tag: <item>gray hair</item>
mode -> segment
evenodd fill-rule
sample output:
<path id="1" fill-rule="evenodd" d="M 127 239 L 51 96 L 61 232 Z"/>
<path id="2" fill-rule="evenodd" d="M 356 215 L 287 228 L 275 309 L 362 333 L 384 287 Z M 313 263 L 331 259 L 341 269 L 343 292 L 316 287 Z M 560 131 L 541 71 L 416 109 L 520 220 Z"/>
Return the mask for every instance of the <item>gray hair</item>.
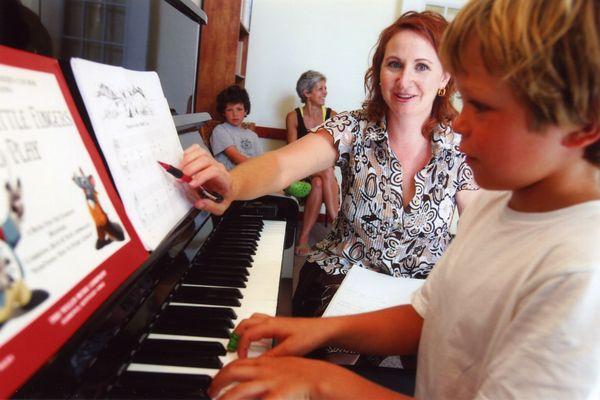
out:
<path id="1" fill-rule="evenodd" d="M 296 87 L 296 91 L 302 102 L 304 103 L 306 102 L 306 98 L 304 94 L 305 91 L 310 92 L 315 86 L 318 82 L 322 81 L 326 81 L 326 77 L 319 72 L 312 70 L 308 70 L 301 75 L 297 82 Z"/>

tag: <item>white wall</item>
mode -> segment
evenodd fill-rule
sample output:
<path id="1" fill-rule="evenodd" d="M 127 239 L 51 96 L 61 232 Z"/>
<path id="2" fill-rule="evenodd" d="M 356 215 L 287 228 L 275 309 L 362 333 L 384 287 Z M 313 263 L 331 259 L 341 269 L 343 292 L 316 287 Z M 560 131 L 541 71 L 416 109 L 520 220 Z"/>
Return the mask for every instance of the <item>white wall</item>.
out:
<path id="1" fill-rule="evenodd" d="M 316 69 L 328 77 L 328 105 L 338 111 L 350 110 L 359 108 L 364 98 L 364 75 L 370 63 L 371 51 L 382 29 L 389 25 L 401 14 L 402 0 L 254 0 L 253 4 L 246 76 L 246 86 L 252 102 L 252 112 L 247 119 L 260 126 L 285 128 L 285 114 L 301 103 L 295 92 L 295 84 L 300 74 L 308 69 Z"/>

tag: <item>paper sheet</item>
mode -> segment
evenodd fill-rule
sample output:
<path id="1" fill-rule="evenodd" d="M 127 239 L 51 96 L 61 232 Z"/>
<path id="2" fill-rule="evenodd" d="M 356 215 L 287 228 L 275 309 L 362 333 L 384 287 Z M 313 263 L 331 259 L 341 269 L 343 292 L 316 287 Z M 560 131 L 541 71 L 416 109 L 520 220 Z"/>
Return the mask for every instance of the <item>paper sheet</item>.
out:
<path id="1" fill-rule="evenodd" d="M 410 300 L 412 293 L 420 287 L 425 281 L 420 279 L 402 278 L 398 278 L 372 271 L 365 268 L 355 267 L 350 270 L 329 304 L 323 315 L 325 317 L 347 315 L 373 311 L 403 304 L 410 304 Z"/>
<path id="2" fill-rule="evenodd" d="M 72 58 L 71 64 L 76 81 L 97 138 L 129 217 L 146 249 L 153 250 L 190 209 L 192 205 L 184 186 L 164 171 L 156 161 L 161 161 L 176 165 L 180 162 L 183 152 L 158 75 L 154 72 L 139 72 L 80 59 Z"/>

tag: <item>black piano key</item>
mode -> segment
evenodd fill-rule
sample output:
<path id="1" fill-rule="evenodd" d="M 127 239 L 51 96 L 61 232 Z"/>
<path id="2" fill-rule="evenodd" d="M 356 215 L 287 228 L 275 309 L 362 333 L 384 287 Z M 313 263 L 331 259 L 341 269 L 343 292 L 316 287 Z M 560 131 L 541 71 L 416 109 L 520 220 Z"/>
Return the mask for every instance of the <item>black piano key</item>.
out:
<path id="1" fill-rule="evenodd" d="M 174 295 L 171 301 L 176 302 L 196 304 L 204 304 L 237 307 L 241 305 L 239 299 L 243 297 L 238 289 L 224 288 L 195 287 L 193 286 L 181 286 Z"/>
<path id="2" fill-rule="evenodd" d="M 191 264 L 190 272 L 197 270 L 212 272 L 220 272 L 233 274 L 241 276 L 249 276 L 250 274 L 247 268 L 242 266 L 228 265 L 218 265 L 201 261 L 197 261 Z"/>
<path id="3" fill-rule="evenodd" d="M 221 274 L 224 276 L 234 276 L 243 278 L 246 282 L 249 275 L 248 269 L 241 267 L 223 267 L 211 265 L 193 264 L 189 271 L 187 275 L 197 273 Z"/>
<path id="4" fill-rule="evenodd" d="M 194 277 L 205 276 L 220 276 L 232 278 L 239 278 L 246 282 L 249 274 L 247 268 L 221 268 L 217 266 L 202 266 L 192 265 L 185 279 L 190 275 L 190 279 L 194 279 Z"/>
<path id="5" fill-rule="evenodd" d="M 207 247 L 207 251 L 227 251 L 242 252 L 245 254 L 255 255 L 256 253 L 256 247 L 246 246 L 241 245 L 237 246 L 233 245 L 225 245 L 220 244 L 213 246 L 209 246 Z"/>
<path id="6" fill-rule="evenodd" d="M 200 266 L 205 265 L 210 265 L 217 266 L 223 268 L 227 268 L 231 267 L 238 268 L 252 268 L 252 263 L 248 261 L 239 261 L 223 259 L 209 259 L 205 260 L 201 257 L 197 257 L 199 258 L 192 265 L 198 265 Z"/>
<path id="7" fill-rule="evenodd" d="M 170 305 L 161 313 L 161 317 L 164 315 L 174 315 L 178 318 L 201 319 L 209 319 L 209 318 L 234 320 L 238 317 L 232 308 L 214 307 L 185 306 L 175 305 Z"/>
<path id="8" fill-rule="evenodd" d="M 227 263 L 247 263 L 245 262 L 252 263 L 254 258 L 251 255 L 219 254 L 204 254 L 199 257 L 203 260 L 213 262 L 216 264 Z"/>
<path id="9" fill-rule="evenodd" d="M 246 278 L 249 274 L 248 269 L 243 267 L 222 266 L 216 265 L 211 265 L 207 263 L 193 263 L 190 267 L 187 273 L 188 275 L 197 276 L 214 276 L 233 277 Z"/>
<path id="10" fill-rule="evenodd" d="M 134 355 L 131 360 L 132 363 L 152 364 L 204 368 L 213 368 L 218 369 L 224 366 L 218 356 L 222 346 L 221 343 L 217 343 L 193 341 L 186 341 L 154 339 L 147 339 L 142 344 L 140 348 Z"/>
<path id="11" fill-rule="evenodd" d="M 159 320 L 151 328 L 151 333 L 189 336 L 193 336 L 228 339 L 230 334 L 230 329 L 223 324 L 214 323 L 219 320 L 200 320 L 198 325 L 190 324 L 182 325 L 184 324 L 178 324 L 170 325 Z"/>
<path id="12" fill-rule="evenodd" d="M 240 299 L 244 297 L 243 296 L 240 290 L 233 288 L 220 288 L 201 286 L 181 286 L 175 294 L 181 294 L 186 293 L 194 296 L 198 295 L 210 297 L 231 297 Z"/>
<path id="13" fill-rule="evenodd" d="M 220 239 L 239 240 L 252 240 L 256 241 L 260 238 L 260 234 L 256 233 L 255 234 L 247 233 L 247 234 L 231 232 L 223 233 L 218 232 L 213 236 L 215 239 L 222 238 Z"/>
<path id="14" fill-rule="evenodd" d="M 253 256 L 257 252 L 251 248 L 231 247 L 224 246 L 222 247 L 218 247 L 208 248 L 204 250 L 201 254 L 202 256 L 223 255 L 234 257 L 242 257 Z"/>
<path id="15" fill-rule="evenodd" d="M 187 329 L 188 331 L 192 331 L 198 327 L 208 326 L 220 328 L 233 328 L 234 326 L 232 319 L 220 317 L 200 317 L 196 316 L 192 313 L 186 316 L 186 312 L 176 313 L 170 312 L 167 310 L 159 316 L 158 321 L 155 326 L 172 327 L 176 329 Z M 188 309 L 194 307 L 185 307 Z"/>
<path id="16" fill-rule="evenodd" d="M 248 237 L 260 237 L 261 232 L 257 230 L 253 229 L 226 229 L 222 230 L 218 230 L 217 234 L 220 235 L 236 237 L 241 237 L 239 236 Z"/>
<path id="17" fill-rule="evenodd" d="M 173 374 L 167 373 L 153 373 L 130 371 L 124 371 L 120 377 L 117 385 L 108 395 L 109 398 L 155 398 L 159 399 L 172 398 L 176 399 L 181 398 L 191 398 L 208 399 L 209 397 L 206 392 L 212 380 L 210 376 L 206 375 Z"/>
<path id="18" fill-rule="evenodd" d="M 188 274 L 184 279 L 183 283 L 188 284 L 205 285 L 227 287 L 246 288 L 245 277 L 234 277 L 221 274 L 215 275 L 217 274 L 192 275 Z"/>
<path id="19" fill-rule="evenodd" d="M 253 221 L 245 219 L 239 216 L 235 218 L 224 218 L 219 225 L 219 228 L 232 227 L 256 227 L 261 228 L 264 226 L 264 222 L 261 220 L 257 220 Z"/>
<path id="20" fill-rule="evenodd" d="M 249 239 L 234 239 L 226 237 L 222 238 L 217 239 L 219 240 L 211 241 L 210 243 L 211 245 L 217 243 L 223 246 L 238 245 L 250 246 L 251 247 L 255 249 L 259 246 L 257 240 Z"/>
<path id="21" fill-rule="evenodd" d="M 262 226 L 253 226 L 247 225 L 249 226 L 242 226 L 238 227 L 234 226 L 222 226 L 217 229 L 215 233 L 219 233 L 224 232 L 229 233 L 233 232 L 237 232 L 241 234 L 259 234 L 262 232 L 263 228 Z"/>
<path id="22" fill-rule="evenodd" d="M 248 251 L 229 249 L 225 247 L 221 248 L 207 249 L 202 252 L 200 256 L 204 258 L 214 256 L 223 256 L 239 258 L 252 260 L 253 251 Z"/>

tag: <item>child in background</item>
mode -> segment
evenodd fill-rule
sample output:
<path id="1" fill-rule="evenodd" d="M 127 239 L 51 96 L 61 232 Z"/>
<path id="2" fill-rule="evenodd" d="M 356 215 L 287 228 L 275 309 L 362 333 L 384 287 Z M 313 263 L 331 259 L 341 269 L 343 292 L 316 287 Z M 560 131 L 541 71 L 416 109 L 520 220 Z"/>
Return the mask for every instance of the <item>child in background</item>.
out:
<path id="1" fill-rule="evenodd" d="M 446 69 L 455 75 L 465 105 L 453 128 L 462 134 L 461 147 L 479 185 L 485 189 L 462 215 L 456 238 L 423 285 L 413 296 L 412 304 L 353 316 L 315 319 L 274 318 L 258 314 L 238 325 L 240 359 L 226 366 L 214 379 L 210 392 L 213 396 L 233 382 L 238 382 L 222 398 L 406 398 L 330 363 L 293 357 L 326 345 L 337 345 L 366 354 L 409 354 L 418 351 L 416 398 L 428 399 L 600 399 L 600 235 L 600 3 L 596 0 L 546 0 L 542 1 L 472 0 L 460 11 L 443 38 L 441 53 Z M 262 338 L 277 338 L 279 344 L 259 359 L 245 359 L 250 342 Z M 217 211 L 222 205 L 205 203 L 205 209 Z M 205 182 L 199 173 L 196 184 Z"/>
<path id="2" fill-rule="evenodd" d="M 226 122 L 216 126 L 213 131 L 210 140 L 211 147 L 216 160 L 220 162 L 229 170 L 248 159 L 262 154 L 263 150 L 260 140 L 256 133 L 251 130 L 242 127 L 243 120 L 250 112 L 250 102 L 248 94 L 246 90 L 236 85 L 232 85 L 220 92 L 217 98 L 217 112 L 224 118 Z"/>

